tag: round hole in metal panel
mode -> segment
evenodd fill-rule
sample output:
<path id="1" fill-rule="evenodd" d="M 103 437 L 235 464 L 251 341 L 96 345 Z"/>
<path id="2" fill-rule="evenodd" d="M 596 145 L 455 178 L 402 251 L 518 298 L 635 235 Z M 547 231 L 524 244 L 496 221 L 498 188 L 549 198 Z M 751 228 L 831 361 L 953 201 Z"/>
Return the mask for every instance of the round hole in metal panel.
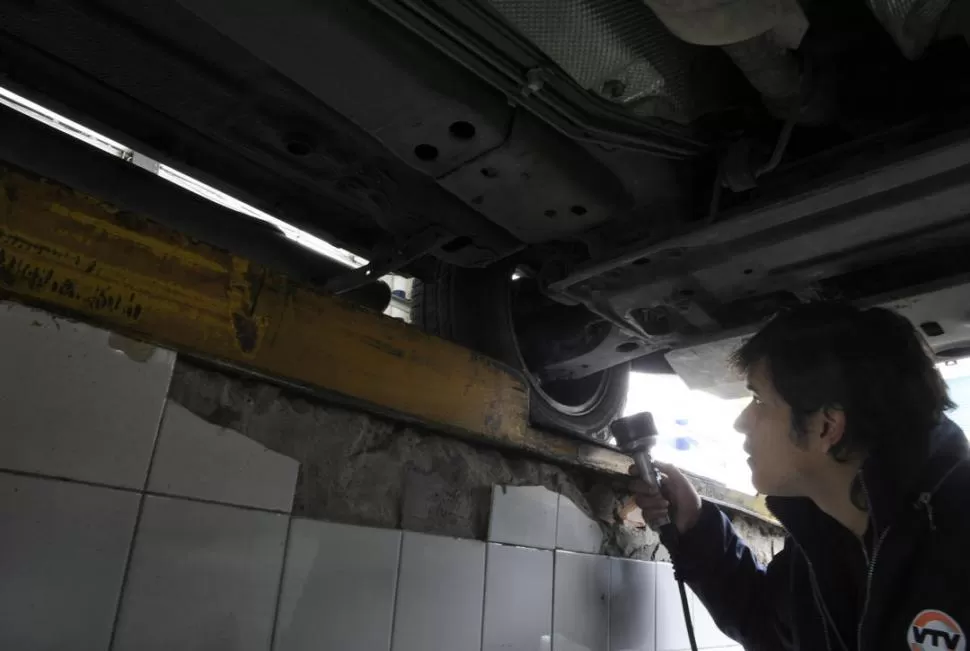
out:
<path id="1" fill-rule="evenodd" d="M 452 253 L 462 250 L 474 242 L 468 236 L 461 236 L 442 245 L 441 249 L 447 252 Z"/>
<path id="2" fill-rule="evenodd" d="M 427 162 L 433 161 L 437 159 L 439 154 L 438 150 L 435 146 L 425 143 L 417 145 L 414 149 L 414 155 L 420 160 Z"/>
<path id="3" fill-rule="evenodd" d="M 285 149 L 292 155 L 300 157 L 309 155 L 314 149 L 314 145 L 312 139 L 305 134 L 299 133 L 290 133 L 285 137 L 284 142 Z"/>
<path id="4" fill-rule="evenodd" d="M 618 99 L 622 97 L 626 91 L 626 83 L 618 79 L 609 79 L 602 84 L 601 90 L 601 94 L 605 97 L 613 99 Z"/>
<path id="5" fill-rule="evenodd" d="M 483 167 L 480 171 L 483 176 L 487 178 L 496 178 L 499 176 L 499 172 L 496 168 L 492 167 Z"/>
<path id="6" fill-rule="evenodd" d="M 471 140 L 476 134 L 476 130 L 474 125 L 466 121 L 455 121 L 449 127 L 449 132 L 452 137 L 458 140 Z"/>
<path id="7" fill-rule="evenodd" d="M 588 212 L 585 206 L 581 205 L 575 205 L 570 208 L 571 212 L 576 215 L 579 216 L 585 215 Z"/>
<path id="8" fill-rule="evenodd" d="M 939 323 L 934 321 L 929 321 L 920 323 L 920 327 L 925 334 L 930 337 L 935 337 L 943 335 L 945 331 Z"/>
<path id="9" fill-rule="evenodd" d="M 624 342 L 626 343 L 619 344 L 616 348 L 616 352 L 621 353 L 628 353 L 635 350 L 640 346 L 635 342 Z"/>

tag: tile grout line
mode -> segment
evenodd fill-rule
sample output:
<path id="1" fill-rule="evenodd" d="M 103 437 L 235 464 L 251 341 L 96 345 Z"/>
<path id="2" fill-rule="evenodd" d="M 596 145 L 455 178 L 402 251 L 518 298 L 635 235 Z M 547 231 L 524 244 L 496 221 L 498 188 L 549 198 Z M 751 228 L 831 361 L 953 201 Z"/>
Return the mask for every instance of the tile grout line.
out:
<path id="1" fill-rule="evenodd" d="M 653 605 L 654 611 L 654 651 L 659 651 L 659 630 L 660 612 L 659 607 L 660 585 L 660 574 L 659 570 L 655 570 L 654 593 Z"/>
<path id="2" fill-rule="evenodd" d="M 276 595 L 273 614 L 273 619 L 270 632 L 269 649 L 273 651 L 277 648 L 276 639 L 282 596 L 288 561 L 290 548 L 290 541 L 292 533 L 293 519 L 292 515 L 288 518 L 280 569 L 280 575 L 277 587 Z"/>
<path id="3" fill-rule="evenodd" d="M 562 497 L 560 493 L 556 493 L 557 496 L 556 501 L 556 514 L 554 530 L 553 543 L 553 549 L 554 551 L 559 548 L 558 546 L 559 542 L 558 538 L 559 528 L 558 529 L 561 503 Z"/>
<path id="4" fill-rule="evenodd" d="M 398 547 L 397 564 L 393 595 L 391 607 L 391 623 L 388 642 L 388 650 L 393 651 L 394 637 L 396 631 L 397 611 L 401 574 L 401 570 L 403 563 L 403 551 L 405 531 L 398 529 L 400 540 Z"/>
<path id="5" fill-rule="evenodd" d="M 652 632 L 654 640 L 653 649 L 652 651 L 657 651 L 658 647 L 659 637 L 658 633 L 659 611 L 658 599 L 659 593 L 659 572 L 655 568 L 654 576 L 652 607 L 654 612 L 654 623 Z"/>
<path id="6" fill-rule="evenodd" d="M 613 584 L 612 579 L 613 568 L 614 564 L 612 558 L 607 556 L 607 565 L 608 569 L 607 576 L 607 593 L 606 631 L 606 647 L 607 651 L 612 651 L 611 641 L 612 631 L 612 601 L 613 593 L 612 588 Z"/>
<path id="7" fill-rule="evenodd" d="M 172 374 L 170 372 L 168 384 L 166 387 L 151 449 L 141 490 L 137 492 L 139 496 L 139 500 L 120 585 L 107 650 L 114 649 L 117 639 L 118 627 L 121 619 L 122 607 L 130 576 L 133 558 L 143 517 L 147 495 L 147 488 L 164 420 Z M 174 371 L 175 360 L 173 358 L 172 371 Z"/>
<path id="8" fill-rule="evenodd" d="M 163 398 L 150 453 L 146 469 L 144 481 L 141 489 L 143 493 L 147 492 L 154 466 L 155 459 L 157 452 L 167 413 L 167 409 L 169 402 L 169 393 L 171 389 L 175 366 L 178 361 L 178 353 L 172 351 L 173 355 L 172 364 L 168 376 L 168 380 L 164 389 Z"/>
<path id="9" fill-rule="evenodd" d="M 148 493 L 148 488 L 161 435 L 164 426 L 168 403 L 168 391 L 171 387 L 171 378 L 174 373 L 174 368 L 175 360 L 173 360 L 172 372 L 169 377 L 169 381 L 165 391 L 165 395 L 162 404 L 162 410 L 160 414 L 154 437 L 151 451 L 149 457 L 144 480 L 141 491 L 144 494 Z"/>
<path id="10" fill-rule="evenodd" d="M 146 496 L 143 492 L 139 497 L 139 501 L 134 524 L 126 558 L 114 614 L 111 632 L 107 648 L 110 651 L 114 649 L 121 616 L 123 599 L 128 586 L 134 552 L 137 541 L 143 515 Z"/>
<path id="11" fill-rule="evenodd" d="M 195 497 L 155 490 L 147 490 L 143 493 L 148 496 L 188 501 L 203 504 L 222 506 L 243 510 L 275 515 L 292 516 L 291 512 L 280 509 L 280 510 L 222 501 L 204 498 Z"/>
<path id="12" fill-rule="evenodd" d="M 154 490 L 141 489 L 61 476 L 49 475 L 37 472 L 5 468 L 0 468 L 0 473 L 58 482 L 71 483 L 92 487 L 113 490 L 145 496 L 166 498 L 213 505 L 224 506 L 237 509 L 277 515 L 292 515 L 287 511 L 222 501 Z M 327 522 L 329 520 L 317 520 L 310 518 L 310 520 Z"/>
<path id="13" fill-rule="evenodd" d="M 556 590 L 557 578 L 558 552 L 559 515 L 562 496 L 557 491 L 556 506 L 556 513 L 553 548 L 552 550 L 553 558 L 553 578 L 550 620 L 550 651 L 556 651 L 556 620 L 555 616 L 556 606 Z"/>
<path id="14" fill-rule="evenodd" d="M 0 467 L 0 474 L 4 474 L 65 483 L 73 483 L 91 487 L 104 488 L 139 495 L 143 494 L 143 490 L 126 486 L 120 486 L 88 480 L 79 479 L 54 475 L 50 475 L 39 472 Z"/>
<path id="15" fill-rule="evenodd" d="M 484 651 L 485 633 L 485 615 L 487 595 L 488 591 L 487 586 L 489 559 L 491 551 L 491 545 L 486 542 L 485 546 L 483 562 L 483 583 L 480 630 L 479 641 L 479 647 L 480 651 Z"/>
<path id="16" fill-rule="evenodd" d="M 556 651 L 556 619 L 555 615 L 557 598 L 556 594 L 558 555 L 558 551 L 553 549 L 553 568 L 552 593 L 550 619 L 550 651 Z"/>

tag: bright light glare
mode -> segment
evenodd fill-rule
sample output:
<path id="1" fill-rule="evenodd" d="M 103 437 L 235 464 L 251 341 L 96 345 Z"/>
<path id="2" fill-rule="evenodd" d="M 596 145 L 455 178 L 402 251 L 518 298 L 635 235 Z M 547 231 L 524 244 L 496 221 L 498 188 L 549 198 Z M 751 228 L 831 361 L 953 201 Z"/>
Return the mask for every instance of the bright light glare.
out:
<path id="1" fill-rule="evenodd" d="M 962 359 L 958 360 L 951 360 L 937 365 L 947 385 L 951 400 L 958 406 L 946 415 L 963 430 L 964 434 L 970 438 L 970 359 Z"/>
<path id="2" fill-rule="evenodd" d="M 0 86 L 0 103 L 21 113 L 33 119 L 43 123 L 86 143 L 100 150 L 126 160 L 131 160 L 132 150 L 124 145 L 91 130 L 34 102 L 18 95 Z"/>
<path id="3" fill-rule="evenodd" d="M 354 268 L 365 266 L 369 261 L 350 252 L 335 246 L 312 234 L 297 228 L 167 165 L 158 164 L 156 173 L 163 179 L 232 210 L 270 224 L 279 229 L 288 239 L 315 252 Z M 131 162 L 136 154 L 131 148 L 81 125 L 7 89 L 0 87 L 0 103 L 107 153 Z M 145 164 L 139 166 L 148 169 Z"/>
<path id="4" fill-rule="evenodd" d="M 743 436 L 733 430 L 733 424 L 749 399 L 724 400 L 702 391 L 691 391 L 677 375 L 631 373 L 629 390 L 625 415 L 648 411 L 652 413 L 659 435 L 654 454 L 659 460 L 672 463 L 688 471 L 723 483 L 730 488 L 751 495 L 755 494 L 743 447 Z"/>
<path id="5" fill-rule="evenodd" d="M 331 244 L 305 231 L 299 229 L 225 193 L 166 165 L 160 164 L 158 168 L 158 176 L 211 201 L 243 214 L 275 226 L 289 239 L 320 254 L 355 268 L 361 267 L 367 264 L 367 260 Z"/>
<path id="6" fill-rule="evenodd" d="M 751 495 L 755 494 L 743 447 L 743 436 L 734 430 L 733 424 L 749 398 L 726 400 L 701 391 L 691 391 L 679 377 L 672 375 L 632 373 L 625 415 L 648 411 L 652 412 L 659 436 L 654 452 L 657 458 L 699 475 L 721 482 L 731 488 Z M 970 436 L 970 358 L 939 363 L 938 367 L 948 387 L 950 395 L 957 407 L 946 415 Z"/>

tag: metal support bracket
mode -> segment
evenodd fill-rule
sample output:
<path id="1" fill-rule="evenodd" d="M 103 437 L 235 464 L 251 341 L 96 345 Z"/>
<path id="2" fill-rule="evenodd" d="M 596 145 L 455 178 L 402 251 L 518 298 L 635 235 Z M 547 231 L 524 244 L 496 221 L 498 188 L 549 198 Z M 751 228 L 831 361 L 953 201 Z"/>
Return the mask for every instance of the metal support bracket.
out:
<path id="1" fill-rule="evenodd" d="M 437 229 L 429 228 L 407 238 L 399 238 L 384 241 L 377 246 L 371 260 L 367 265 L 354 269 L 329 280 L 323 288 L 327 291 L 339 295 L 361 287 L 389 273 L 393 273 L 411 262 L 453 239 L 454 235 L 446 234 Z"/>

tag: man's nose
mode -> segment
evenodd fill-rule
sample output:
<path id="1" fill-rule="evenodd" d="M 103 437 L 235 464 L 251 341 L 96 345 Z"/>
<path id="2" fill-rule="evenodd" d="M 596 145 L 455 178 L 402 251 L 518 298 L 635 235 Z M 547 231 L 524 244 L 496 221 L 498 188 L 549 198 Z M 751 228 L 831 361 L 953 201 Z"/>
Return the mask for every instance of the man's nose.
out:
<path id="1" fill-rule="evenodd" d="M 750 408 L 750 403 L 739 415 L 735 421 L 733 426 L 736 431 L 743 434 L 748 434 L 748 416 Z"/>

